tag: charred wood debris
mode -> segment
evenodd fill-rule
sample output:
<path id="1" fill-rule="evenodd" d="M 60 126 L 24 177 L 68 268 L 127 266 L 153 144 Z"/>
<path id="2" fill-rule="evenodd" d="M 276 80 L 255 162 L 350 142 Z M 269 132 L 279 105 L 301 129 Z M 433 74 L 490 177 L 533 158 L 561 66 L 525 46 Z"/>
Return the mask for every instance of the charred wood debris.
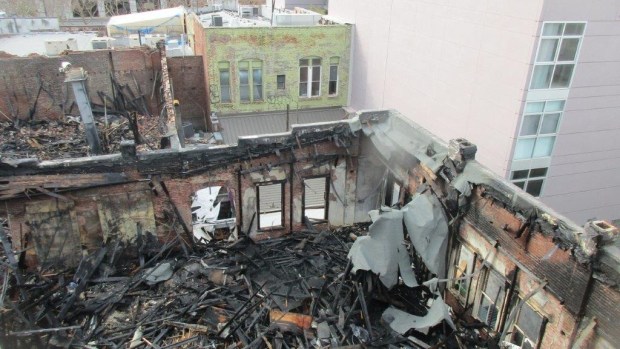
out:
<path id="1" fill-rule="evenodd" d="M 393 348 L 450 348 L 493 347 L 480 336 L 480 331 L 458 319 L 456 332 L 443 322 L 433 327 L 425 334 L 412 329 L 403 335 L 392 331 L 380 316 L 387 307 L 395 307 L 410 314 L 424 316 L 428 311 L 428 301 L 434 296 L 426 286 L 408 287 L 401 283 L 388 290 L 371 271 L 359 271 L 354 274 L 347 253 L 356 237 L 367 234 L 367 223 L 332 230 L 318 230 L 313 227 L 283 237 L 254 242 L 246 236 L 232 242 L 224 240 L 203 244 L 189 243 L 179 236 L 166 243 L 160 243 L 151 236 L 139 236 L 133 244 L 109 241 L 97 251 L 84 255 L 76 270 L 63 269 L 61 264 L 30 271 L 17 258 L 22 251 L 12 251 L 6 225 L 1 231 L 3 257 L 0 261 L 0 345 L 5 348 L 56 347 L 101 348 L 360 348 L 370 347 Z"/>
<path id="2" fill-rule="evenodd" d="M 34 117 L 37 106 L 35 99 L 26 119 L 20 119 L 16 110 L 13 116 L 0 113 L 0 157 L 13 158 L 37 157 L 41 160 L 82 157 L 89 155 L 89 148 L 85 138 L 85 132 L 79 116 L 68 115 L 57 120 L 38 119 Z M 163 131 L 161 120 L 149 113 L 145 96 L 140 87 L 134 79 L 135 87 L 139 93 L 135 93 L 129 84 L 121 84 L 111 75 L 112 89 L 112 96 L 103 91 L 96 91 L 99 102 L 91 101 L 92 109 L 96 119 L 96 124 L 101 140 L 104 153 L 114 153 L 120 151 L 120 143 L 124 140 L 134 140 L 139 151 L 159 149 Z M 66 106 L 61 105 L 63 112 L 77 109 L 74 102 Z"/>

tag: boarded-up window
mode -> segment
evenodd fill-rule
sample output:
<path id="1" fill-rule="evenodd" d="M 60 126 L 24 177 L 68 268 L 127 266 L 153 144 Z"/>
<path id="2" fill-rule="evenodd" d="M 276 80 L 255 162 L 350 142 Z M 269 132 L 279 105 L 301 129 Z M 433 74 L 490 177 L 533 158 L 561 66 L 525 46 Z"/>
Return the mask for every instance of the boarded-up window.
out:
<path id="1" fill-rule="evenodd" d="M 80 238 L 73 202 L 66 202 L 59 200 L 49 200 L 47 201 L 34 203 L 26 205 L 26 220 L 30 226 L 31 232 L 39 262 L 42 267 L 46 267 L 52 265 L 58 265 L 63 267 L 75 267 L 79 263 L 81 256 Z"/>
<path id="2" fill-rule="evenodd" d="M 104 241 L 119 238 L 124 241 L 135 241 L 139 230 L 143 234 L 149 233 L 156 234 L 155 220 L 153 206 L 151 199 L 151 192 L 146 190 L 144 191 L 126 192 L 117 194 L 102 196 L 98 198 L 98 208 L 103 234 Z"/>
<path id="3" fill-rule="evenodd" d="M 272 183 L 257 186 L 258 208 L 258 229 L 277 227 L 283 227 L 283 189 L 284 187 L 282 182 L 277 183 Z"/>
<path id="4" fill-rule="evenodd" d="M 312 220 L 327 220 L 327 205 L 328 185 L 329 181 L 328 177 L 318 177 L 316 178 L 307 178 L 303 180 L 304 190 L 303 198 L 304 202 L 304 216 Z"/>

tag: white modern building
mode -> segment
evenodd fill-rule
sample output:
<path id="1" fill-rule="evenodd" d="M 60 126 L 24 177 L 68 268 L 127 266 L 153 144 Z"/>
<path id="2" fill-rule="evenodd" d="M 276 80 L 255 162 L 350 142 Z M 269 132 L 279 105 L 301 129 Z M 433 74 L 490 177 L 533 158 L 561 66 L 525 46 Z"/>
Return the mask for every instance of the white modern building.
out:
<path id="1" fill-rule="evenodd" d="M 355 24 L 353 43 L 351 86 L 351 107 L 356 109 L 371 108 L 394 108 L 446 139 L 465 137 L 478 144 L 478 160 L 567 216 L 581 223 L 591 218 L 618 220 L 620 214 L 620 0 L 509 0 L 501 1 L 455 0 L 434 1 L 418 0 L 392 0 L 381 2 L 366 0 L 339 0 L 329 2 L 329 16 Z"/>

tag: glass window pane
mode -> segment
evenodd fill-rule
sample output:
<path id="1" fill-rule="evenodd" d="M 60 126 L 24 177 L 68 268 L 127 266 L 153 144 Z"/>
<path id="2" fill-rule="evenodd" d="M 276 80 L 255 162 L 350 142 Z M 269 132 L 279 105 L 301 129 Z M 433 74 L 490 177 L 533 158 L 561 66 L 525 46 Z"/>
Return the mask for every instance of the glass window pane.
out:
<path id="1" fill-rule="evenodd" d="M 553 65 L 538 65 L 534 67 L 534 70 L 531 83 L 531 89 L 544 89 L 549 88 L 549 84 L 550 82 L 553 69 Z"/>
<path id="2" fill-rule="evenodd" d="M 518 170 L 516 171 L 512 171 L 511 178 L 512 180 L 523 179 L 528 177 L 528 170 Z"/>
<path id="3" fill-rule="evenodd" d="M 329 94 L 332 95 L 336 94 L 337 92 L 337 82 L 335 81 L 330 81 L 329 84 Z"/>
<path id="4" fill-rule="evenodd" d="M 312 81 L 320 81 L 320 67 L 313 67 L 312 70 Z"/>
<path id="5" fill-rule="evenodd" d="M 221 102 L 229 102 L 231 101 L 230 96 L 230 91 L 229 86 L 222 86 L 221 89 Z"/>
<path id="6" fill-rule="evenodd" d="M 545 103 L 543 102 L 531 102 L 526 104 L 526 113 L 539 113 L 543 111 L 543 108 Z"/>
<path id="7" fill-rule="evenodd" d="M 543 36 L 558 36 L 562 35 L 563 28 L 564 24 L 562 23 L 545 23 L 543 29 Z"/>
<path id="8" fill-rule="evenodd" d="M 308 91 L 307 93 L 308 85 L 307 83 L 300 83 L 300 87 L 299 96 L 306 97 L 308 97 Z"/>
<path id="9" fill-rule="evenodd" d="M 574 61 L 575 59 L 579 42 L 579 39 L 575 38 L 564 38 L 561 43 L 560 50 L 558 57 L 558 61 Z"/>
<path id="10" fill-rule="evenodd" d="M 262 98 L 262 85 L 254 85 L 253 92 L 253 99 L 256 100 L 261 100 Z"/>
<path id="11" fill-rule="evenodd" d="M 572 64 L 564 64 L 562 65 L 556 65 L 553 75 L 552 83 L 551 84 L 551 88 L 564 88 L 569 86 L 573 71 L 574 65 Z"/>
<path id="12" fill-rule="evenodd" d="M 557 132 L 557 128 L 560 116 L 560 113 L 554 113 L 550 114 L 545 114 L 539 133 L 540 134 L 546 134 L 555 133 Z"/>
<path id="13" fill-rule="evenodd" d="M 533 138 L 529 138 L 531 139 L 518 139 L 514 154 L 514 160 L 531 158 L 532 157 L 532 153 L 535 143 L 535 139 Z"/>
<path id="14" fill-rule="evenodd" d="M 585 27 L 585 23 L 567 23 L 566 26 L 565 30 L 564 35 L 582 35 Z"/>
<path id="15" fill-rule="evenodd" d="M 513 182 L 514 185 L 522 189 L 524 189 L 525 185 L 525 181 L 520 181 L 518 182 Z"/>
<path id="16" fill-rule="evenodd" d="M 311 95 L 314 96 L 319 96 L 320 94 L 320 83 L 318 82 L 312 82 L 312 88 Z"/>
<path id="17" fill-rule="evenodd" d="M 536 61 L 539 62 L 550 62 L 554 61 L 559 39 L 542 39 L 540 45 L 538 55 Z"/>
<path id="18" fill-rule="evenodd" d="M 527 187 L 525 191 L 531 195 L 536 197 L 540 196 L 542 187 L 544 180 L 542 179 L 538 179 L 536 180 L 532 180 L 528 181 Z"/>
<path id="19" fill-rule="evenodd" d="M 253 69 L 253 84 L 256 85 L 262 84 L 262 70 L 260 69 Z"/>
<path id="20" fill-rule="evenodd" d="M 247 85 L 249 82 L 248 78 L 249 80 L 248 72 L 247 70 L 240 70 L 239 73 L 240 84 L 245 85 Z"/>
<path id="21" fill-rule="evenodd" d="M 524 333 L 527 338 L 534 343 L 538 340 L 541 324 L 542 326 L 542 317 L 537 313 L 526 303 L 521 307 L 517 323 Z"/>
<path id="22" fill-rule="evenodd" d="M 229 85 L 229 71 L 225 70 L 227 71 L 222 70 L 221 72 L 220 70 L 220 84 L 223 85 Z"/>
<path id="23" fill-rule="evenodd" d="M 249 91 L 249 86 L 247 85 L 243 85 L 241 86 L 240 87 L 240 100 L 243 101 L 248 101 L 250 100 Z"/>
<path id="24" fill-rule="evenodd" d="M 561 100 L 557 101 L 547 101 L 545 105 L 545 111 L 548 112 L 557 111 L 561 111 L 563 110 L 565 101 L 564 100 Z"/>
<path id="25" fill-rule="evenodd" d="M 312 59 L 312 65 L 314 66 L 321 65 L 321 59 L 319 58 L 315 58 L 317 59 Z"/>
<path id="26" fill-rule="evenodd" d="M 285 75 L 277 75 L 277 88 L 280 89 L 285 89 Z"/>
<path id="27" fill-rule="evenodd" d="M 535 168 L 530 170 L 530 174 L 529 176 L 530 178 L 537 177 L 543 177 L 546 175 L 548 168 Z"/>
<path id="28" fill-rule="evenodd" d="M 539 124 L 541 116 L 542 115 L 538 115 L 534 114 L 536 115 L 525 115 L 524 118 L 520 133 L 520 136 L 534 135 L 537 134 Z"/>
<path id="29" fill-rule="evenodd" d="M 338 67 L 339 66 L 334 65 L 330 66 L 330 78 L 329 76 L 330 81 L 336 81 L 337 79 L 338 71 Z"/>
<path id="30" fill-rule="evenodd" d="M 532 157 L 536 158 L 537 157 L 543 157 L 550 156 L 552 151 L 555 139 L 555 136 L 551 136 L 549 137 L 539 137 L 537 138 Z"/>
<path id="31" fill-rule="evenodd" d="M 308 82 L 308 68 L 302 68 L 304 67 L 300 68 L 300 82 Z"/>
<path id="32" fill-rule="evenodd" d="M 301 59 L 300 62 L 300 66 L 308 66 L 308 64 L 309 60 L 307 59 Z"/>

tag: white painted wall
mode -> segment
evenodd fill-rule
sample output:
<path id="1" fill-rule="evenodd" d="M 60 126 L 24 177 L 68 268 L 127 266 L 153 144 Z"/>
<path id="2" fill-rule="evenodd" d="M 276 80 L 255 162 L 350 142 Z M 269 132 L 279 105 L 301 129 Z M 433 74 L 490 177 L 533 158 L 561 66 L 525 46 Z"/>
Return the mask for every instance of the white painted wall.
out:
<path id="1" fill-rule="evenodd" d="M 579 223 L 591 218 L 611 220 L 620 219 L 620 0 L 603 0 L 591 1 L 569 0 L 546 0 L 541 19 L 548 21 L 587 21 L 585 32 L 578 61 L 566 105 L 542 198 L 544 202 Z"/>
<path id="2" fill-rule="evenodd" d="M 513 0 L 499 1 L 457 0 L 432 1 L 424 0 L 392 0 L 378 3 L 370 0 L 339 0 L 329 2 L 329 15 L 355 23 L 355 37 L 353 63 L 351 107 L 356 108 L 394 108 L 444 139 L 465 137 L 478 145 L 477 159 L 502 176 L 507 172 L 516 129 L 523 101 L 542 8 L 542 0 Z"/>

